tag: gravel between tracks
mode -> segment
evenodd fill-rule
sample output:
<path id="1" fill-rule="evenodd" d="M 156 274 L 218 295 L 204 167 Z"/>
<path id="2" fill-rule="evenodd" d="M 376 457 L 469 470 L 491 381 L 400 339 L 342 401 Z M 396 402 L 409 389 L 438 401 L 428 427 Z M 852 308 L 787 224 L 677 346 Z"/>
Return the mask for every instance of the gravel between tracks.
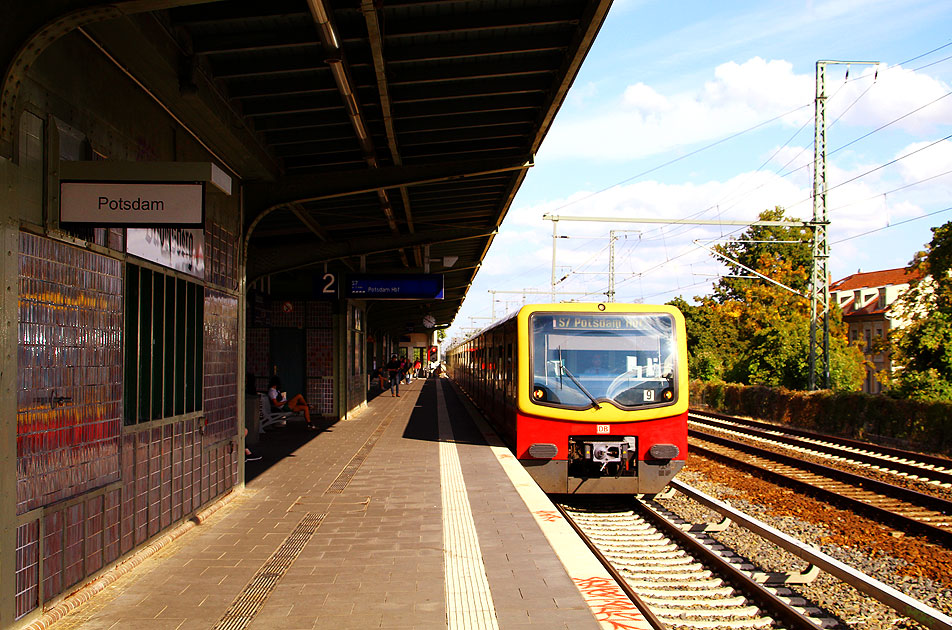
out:
<path id="1" fill-rule="evenodd" d="M 909 536 L 846 510 L 842 510 L 701 457 L 692 455 L 679 476 L 683 481 L 786 533 L 946 614 L 952 614 L 952 551 L 914 536 Z M 900 616 L 893 610 L 822 572 L 813 584 L 797 586 L 796 590 L 840 620 L 838 628 L 868 630 L 920 628 L 924 626 Z M 803 570 L 806 563 L 733 523 L 726 532 L 713 535 L 721 542 L 757 562 L 764 571 L 789 571 L 792 565 Z M 676 493 L 675 498 L 663 499 L 661 503 L 690 522 L 699 523 L 720 521 L 718 515 Z"/>

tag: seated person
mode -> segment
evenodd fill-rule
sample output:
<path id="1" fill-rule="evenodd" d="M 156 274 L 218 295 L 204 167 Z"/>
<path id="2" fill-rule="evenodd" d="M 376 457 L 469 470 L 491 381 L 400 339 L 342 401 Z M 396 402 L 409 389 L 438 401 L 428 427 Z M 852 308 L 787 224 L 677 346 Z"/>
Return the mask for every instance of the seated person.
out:
<path id="1" fill-rule="evenodd" d="M 281 392 L 281 381 L 276 375 L 271 378 L 268 394 L 272 410 L 282 412 L 292 411 L 302 413 L 306 419 L 307 427 L 310 429 L 316 428 L 311 422 L 309 407 L 308 403 L 301 394 L 298 394 L 289 401 L 286 396 L 286 392 Z"/>

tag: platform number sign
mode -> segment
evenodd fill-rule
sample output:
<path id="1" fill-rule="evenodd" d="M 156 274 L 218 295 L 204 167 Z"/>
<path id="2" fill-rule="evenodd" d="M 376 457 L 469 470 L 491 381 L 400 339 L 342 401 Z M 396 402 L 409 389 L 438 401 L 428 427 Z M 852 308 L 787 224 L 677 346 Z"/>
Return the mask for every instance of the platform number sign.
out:
<path id="1" fill-rule="evenodd" d="M 337 273 L 331 272 L 325 272 L 316 276 L 314 282 L 314 290 L 315 298 L 319 300 L 335 300 L 339 298 L 339 278 Z"/>
<path id="2" fill-rule="evenodd" d="M 610 432 L 610 425 L 600 424 L 596 426 L 596 433 L 599 434 L 609 434 Z"/>

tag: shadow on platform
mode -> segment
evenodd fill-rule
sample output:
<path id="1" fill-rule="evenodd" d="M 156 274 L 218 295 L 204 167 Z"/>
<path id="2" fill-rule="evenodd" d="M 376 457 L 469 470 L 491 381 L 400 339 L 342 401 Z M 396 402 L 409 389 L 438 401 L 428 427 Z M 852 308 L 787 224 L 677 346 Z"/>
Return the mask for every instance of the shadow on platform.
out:
<path id="1" fill-rule="evenodd" d="M 437 442 L 441 441 L 440 437 L 436 390 L 439 377 L 433 376 L 423 381 L 423 386 L 403 434 L 403 438 Z M 456 420 L 462 420 L 453 422 L 454 437 L 453 442 L 458 443 L 485 445 L 485 439 L 470 419 L 454 389 L 449 387 L 444 390 L 444 401 L 449 415 Z"/>
<path id="2" fill-rule="evenodd" d="M 260 460 L 245 462 L 245 480 L 247 484 L 284 458 L 294 457 L 297 450 L 322 433 L 331 430 L 336 420 L 318 420 L 315 421 L 319 428 L 315 430 L 307 428 L 303 421 L 291 420 L 286 426 L 273 428 L 261 435 L 257 444 L 248 446 L 254 456 L 261 456 Z"/>

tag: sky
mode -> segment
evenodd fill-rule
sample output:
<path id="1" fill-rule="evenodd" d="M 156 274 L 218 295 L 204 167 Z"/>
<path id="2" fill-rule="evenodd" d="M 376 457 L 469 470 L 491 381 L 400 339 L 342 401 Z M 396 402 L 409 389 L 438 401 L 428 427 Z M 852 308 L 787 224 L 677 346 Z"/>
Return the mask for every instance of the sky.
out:
<path id="1" fill-rule="evenodd" d="M 706 249 L 744 231 L 744 226 L 558 220 L 553 273 L 553 222 L 542 216 L 753 222 L 761 211 L 781 206 L 790 219 L 809 220 L 813 217 L 814 126 L 817 61 L 875 61 L 880 65 L 830 63 L 825 70 L 828 211 L 833 281 L 854 273 L 903 267 L 932 240 L 931 229 L 952 219 L 952 2 L 933 0 L 680 1 L 616 0 L 500 228 L 447 336 L 451 339 L 467 335 L 527 303 L 551 301 L 552 277 L 556 278 L 557 301 L 607 301 L 610 240 L 614 235 L 615 301 L 660 304 L 679 296 L 688 301 L 710 293 L 718 278 L 729 271 Z"/>

